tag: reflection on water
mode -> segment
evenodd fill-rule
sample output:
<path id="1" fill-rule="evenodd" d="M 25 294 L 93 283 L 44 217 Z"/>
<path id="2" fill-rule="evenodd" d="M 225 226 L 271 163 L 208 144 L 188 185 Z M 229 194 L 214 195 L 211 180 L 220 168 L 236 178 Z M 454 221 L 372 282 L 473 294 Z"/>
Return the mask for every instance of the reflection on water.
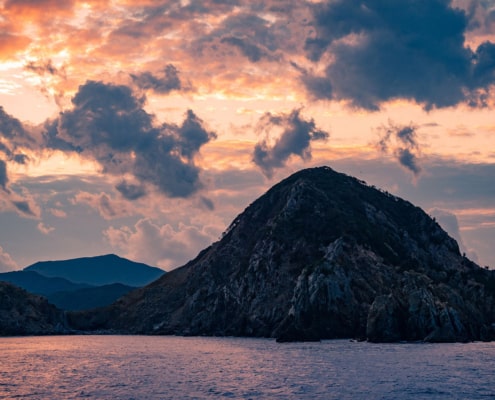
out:
<path id="1" fill-rule="evenodd" d="M 124 336 L 58 336 L 52 337 L 0 338 L 0 398 L 61 399 L 91 398 L 100 399 L 194 399 L 212 398 L 347 399 L 361 398 L 384 399 L 479 399 L 495 398 L 495 343 L 443 344 L 381 344 L 359 343 L 344 340 L 315 343 L 294 343 L 280 344 L 268 339 Z"/>

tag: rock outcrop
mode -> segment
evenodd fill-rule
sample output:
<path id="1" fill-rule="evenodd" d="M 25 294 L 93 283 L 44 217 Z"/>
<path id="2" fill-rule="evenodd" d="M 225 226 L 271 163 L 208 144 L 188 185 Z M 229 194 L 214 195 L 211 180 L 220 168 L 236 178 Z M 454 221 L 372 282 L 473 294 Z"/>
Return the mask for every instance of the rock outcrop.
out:
<path id="1" fill-rule="evenodd" d="M 407 340 L 447 341 L 490 340 L 495 339 L 495 272 L 483 269 L 461 255 L 457 244 L 440 226 L 419 208 L 408 202 L 326 167 L 300 171 L 273 187 L 236 218 L 221 240 L 204 250 L 188 264 L 165 275 L 146 287 L 132 292 L 110 307 L 91 312 L 71 314 L 70 319 L 75 329 L 106 329 L 114 332 L 148 334 L 215 335 L 274 337 L 281 341 L 326 339 L 350 337 L 380 342 Z"/>
<path id="2" fill-rule="evenodd" d="M 42 335 L 67 333 L 65 317 L 64 312 L 52 305 L 44 298 L 40 296 L 30 294 L 24 290 L 6 282 L 0 282 L 0 336 L 21 335 Z"/>

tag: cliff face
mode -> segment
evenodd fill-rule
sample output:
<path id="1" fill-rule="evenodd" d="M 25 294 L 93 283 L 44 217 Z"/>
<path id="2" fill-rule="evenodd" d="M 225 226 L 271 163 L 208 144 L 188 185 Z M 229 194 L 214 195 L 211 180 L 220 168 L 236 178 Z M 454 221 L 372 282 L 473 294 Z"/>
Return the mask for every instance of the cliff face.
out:
<path id="1" fill-rule="evenodd" d="M 40 296 L 30 294 L 24 290 L 5 282 L 0 282 L 0 336 L 17 335 L 41 335 L 66 333 L 65 318 L 64 313 L 51 304 L 44 298 Z"/>
<path id="2" fill-rule="evenodd" d="M 70 321 L 77 329 L 109 329 L 120 332 L 155 334 L 260 336 L 277 338 L 281 340 L 309 340 L 346 337 L 366 338 L 373 341 L 422 340 L 437 341 L 494 340 L 495 304 L 495 273 L 482 269 L 461 255 L 456 242 L 420 209 L 408 202 L 373 188 L 356 179 L 324 167 L 300 171 L 273 187 L 236 218 L 221 240 L 203 251 L 192 261 L 142 289 L 133 292 L 110 307 L 90 313 L 73 314 Z"/>

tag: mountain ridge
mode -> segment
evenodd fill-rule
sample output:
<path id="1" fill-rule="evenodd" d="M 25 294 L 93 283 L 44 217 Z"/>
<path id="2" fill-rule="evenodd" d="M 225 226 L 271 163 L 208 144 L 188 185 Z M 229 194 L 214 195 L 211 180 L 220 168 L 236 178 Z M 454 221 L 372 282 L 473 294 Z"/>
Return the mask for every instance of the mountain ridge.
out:
<path id="1" fill-rule="evenodd" d="M 358 179 L 334 171 L 327 166 L 299 171 L 278 183 L 246 208 L 232 223 L 220 240 L 199 253 L 197 257 L 181 267 L 168 273 L 144 288 L 132 292 L 111 306 L 91 312 L 70 314 L 70 322 L 79 329 L 104 329 L 120 333 L 275 337 L 280 341 L 325 339 L 351 337 L 373 341 L 423 340 L 438 341 L 494 340 L 495 336 L 495 277 L 493 271 L 486 271 L 461 255 L 457 243 L 422 210 L 409 202 L 367 185 Z"/>
<path id="2" fill-rule="evenodd" d="M 0 273 L 0 281 L 8 282 L 14 285 L 22 288 L 31 293 L 44 296 L 60 291 L 69 291 L 92 287 L 87 284 L 76 283 L 61 277 L 47 277 L 33 270 L 23 271 L 15 271 Z"/>
<path id="3" fill-rule="evenodd" d="M 64 310 L 79 310 L 95 308 L 110 304 L 123 295 L 140 286 L 144 286 L 165 273 L 165 271 L 142 263 L 137 263 L 111 254 L 106 255 L 54 261 L 42 261 L 31 265 L 20 271 L 0 273 L 0 281 L 8 282 L 27 291 L 32 294 L 44 296 L 52 304 Z M 67 278 L 77 279 L 86 283 L 77 283 Z M 124 281 L 133 285 L 120 283 L 119 281 Z"/>
<path id="4" fill-rule="evenodd" d="M 114 254 L 107 254 L 98 256 L 77 258 L 68 260 L 40 261 L 26 267 L 23 271 L 34 271 L 42 275 L 49 277 L 61 277 L 66 279 L 75 283 L 83 283 L 96 286 L 118 283 L 135 287 L 143 286 L 149 283 L 165 273 L 164 271 L 159 268 L 150 266 L 146 264 L 132 261 L 118 256 Z"/>

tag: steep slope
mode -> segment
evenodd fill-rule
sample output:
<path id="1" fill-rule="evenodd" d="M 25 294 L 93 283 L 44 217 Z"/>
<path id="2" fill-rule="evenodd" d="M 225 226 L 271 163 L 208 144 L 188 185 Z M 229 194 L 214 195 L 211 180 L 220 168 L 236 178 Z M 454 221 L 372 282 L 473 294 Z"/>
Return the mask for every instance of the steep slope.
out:
<path id="1" fill-rule="evenodd" d="M 369 186 L 356 179 L 323 167 L 300 171 L 276 185 L 252 204 L 236 218 L 221 240 L 203 251 L 195 259 L 184 266 L 165 275 L 145 288 L 132 292 L 110 307 L 89 313 L 71 314 L 71 322 L 78 329 L 108 329 L 119 332 L 155 334 L 257 336 L 275 337 L 281 340 L 315 340 L 325 338 L 354 337 L 377 341 L 416 340 L 443 341 L 494 340 L 495 304 L 495 272 L 482 269 L 459 254 L 457 243 L 420 209 L 408 202 Z"/>
<path id="2" fill-rule="evenodd" d="M 38 262 L 25 268 L 24 271 L 34 271 L 42 275 L 49 277 L 61 277 L 77 283 L 84 283 L 97 286 L 119 283 L 130 286 L 137 287 L 143 286 L 157 279 L 164 274 L 164 271 L 158 268 L 149 266 L 145 264 L 131 261 L 112 254 L 100 256 L 58 261 L 48 261 Z"/>
<path id="3" fill-rule="evenodd" d="M 56 292 L 77 290 L 90 287 L 88 284 L 80 284 L 74 283 L 66 279 L 58 277 L 46 277 L 34 271 L 14 271 L 12 272 L 0 273 L 0 281 L 8 282 L 14 285 L 22 288 L 31 293 L 45 296 Z"/>
<path id="4" fill-rule="evenodd" d="M 66 333 L 65 320 L 64 313 L 51 304 L 43 297 L 30 294 L 24 290 L 6 282 L 0 282 L 0 336 L 15 335 L 41 335 Z"/>

